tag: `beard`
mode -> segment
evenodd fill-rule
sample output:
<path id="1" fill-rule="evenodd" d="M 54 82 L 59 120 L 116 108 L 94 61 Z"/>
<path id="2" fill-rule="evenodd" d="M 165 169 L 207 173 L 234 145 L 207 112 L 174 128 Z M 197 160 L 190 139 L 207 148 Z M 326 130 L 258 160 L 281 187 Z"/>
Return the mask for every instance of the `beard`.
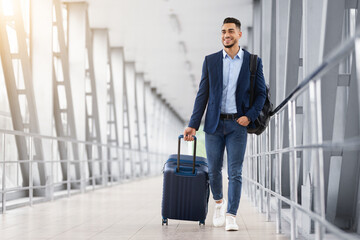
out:
<path id="1" fill-rule="evenodd" d="M 234 42 L 228 45 L 224 45 L 226 44 L 223 42 L 223 46 L 226 48 L 232 48 L 236 43 L 236 41 L 234 41 Z"/>
<path id="2" fill-rule="evenodd" d="M 233 44 L 227 45 L 223 44 L 225 48 L 232 48 L 235 44 L 236 43 L 231 43 Z"/>

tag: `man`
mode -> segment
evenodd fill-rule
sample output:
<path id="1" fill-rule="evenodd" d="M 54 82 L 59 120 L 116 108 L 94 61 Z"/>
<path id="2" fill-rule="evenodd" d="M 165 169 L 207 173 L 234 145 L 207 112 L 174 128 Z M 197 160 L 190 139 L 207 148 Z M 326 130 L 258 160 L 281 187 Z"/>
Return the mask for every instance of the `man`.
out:
<path id="1" fill-rule="evenodd" d="M 247 139 L 247 126 L 252 123 L 258 116 L 263 107 L 266 97 L 266 88 L 262 68 L 262 63 L 260 58 L 258 58 L 254 90 L 254 99 L 252 107 L 249 109 L 250 91 L 250 53 L 243 49 L 239 45 L 239 40 L 242 36 L 240 21 L 234 18 L 226 18 L 223 22 L 221 33 L 221 38 L 224 48 L 219 52 L 206 56 L 203 65 L 201 80 L 196 98 L 192 115 L 188 126 L 184 131 L 185 141 L 191 141 L 199 128 L 203 114 L 207 104 L 207 110 L 204 127 L 206 152 L 208 161 L 210 185 L 214 200 L 216 201 L 213 219 L 213 225 L 217 227 L 223 226 L 226 221 L 225 229 L 228 231 L 239 229 L 236 223 L 236 216 L 240 200 L 242 184 L 242 167 Z M 225 147 L 227 151 L 228 175 L 228 202 L 223 198 L 222 183 L 222 172 L 223 158 Z"/>

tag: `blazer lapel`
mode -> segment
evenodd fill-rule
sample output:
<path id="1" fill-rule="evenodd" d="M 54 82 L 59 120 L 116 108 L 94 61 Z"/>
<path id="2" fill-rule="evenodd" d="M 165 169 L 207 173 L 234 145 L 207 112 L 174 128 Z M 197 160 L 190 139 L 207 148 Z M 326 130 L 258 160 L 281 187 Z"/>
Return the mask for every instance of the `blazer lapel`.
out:
<path id="1" fill-rule="evenodd" d="M 220 86 L 221 92 L 222 94 L 223 82 L 223 58 L 222 49 L 218 54 L 216 66 L 217 68 L 218 79 L 220 80 Z"/>
<path id="2" fill-rule="evenodd" d="M 240 85 L 241 79 L 243 79 L 247 71 L 249 71 L 249 60 L 250 54 L 245 50 L 243 50 L 244 52 L 243 58 L 244 57 L 242 65 L 237 82 L 237 87 L 236 91 L 238 91 Z"/>

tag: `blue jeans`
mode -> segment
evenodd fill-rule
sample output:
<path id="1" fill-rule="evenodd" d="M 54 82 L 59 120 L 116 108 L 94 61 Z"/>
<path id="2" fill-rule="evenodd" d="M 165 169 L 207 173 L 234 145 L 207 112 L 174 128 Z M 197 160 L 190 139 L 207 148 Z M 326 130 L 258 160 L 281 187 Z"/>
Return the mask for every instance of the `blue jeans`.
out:
<path id="1" fill-rule="evenodd" d="M 227 151 L 228 173 L 228 178 L 229 182 L 228 187 L 228 204 L 227 213 L 236 215 L 239 206 L 242 184 L 242 168 L 246 146 L 247 140 L 247 128 L 237 123 L 236 120 L 224 120 L 220 119 L 218 126 L 214 134 L 205 133 L 205 142 L 209 171 L 210 185 L 214 200 L 219 200 L 223 198 L 222 181 L 222 173 L 223 159 L 225 147 Z"/>

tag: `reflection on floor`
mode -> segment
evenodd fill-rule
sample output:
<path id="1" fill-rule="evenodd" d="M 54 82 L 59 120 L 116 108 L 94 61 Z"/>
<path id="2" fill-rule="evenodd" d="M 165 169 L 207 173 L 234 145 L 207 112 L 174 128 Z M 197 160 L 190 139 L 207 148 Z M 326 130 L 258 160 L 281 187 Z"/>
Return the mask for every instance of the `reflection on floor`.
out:
<path id="1" fill-rule="evenodd" d="M 199 226 L 197 222 L 170 220 L 168 226 L 161 226 L 161 210 L 162 176 L 147 179 L 143 179 L 107 188 L 54 201 L 16 209 L 8 211 L 5 215 L 0 215 L 0 240 L 15 239 L 29 239 L 33 240 L 42 239 L 94 239 L 113 240 L 128 239 L 204 239 L 208 240 L 213 239 L 289 239 L 288 236 L 275 233 L 275 222 L 265 222 L 265 215 L 258 213 L 257 209 L 250 204 L 246 197 L 242 198 L 238 213 L 237 220 L 240 230 L 236 232 L 227 232 L 223 228 L 214 228 L 211 222 L 214 204 L 210 195 L 209 211 L 205 226 Z"/>

